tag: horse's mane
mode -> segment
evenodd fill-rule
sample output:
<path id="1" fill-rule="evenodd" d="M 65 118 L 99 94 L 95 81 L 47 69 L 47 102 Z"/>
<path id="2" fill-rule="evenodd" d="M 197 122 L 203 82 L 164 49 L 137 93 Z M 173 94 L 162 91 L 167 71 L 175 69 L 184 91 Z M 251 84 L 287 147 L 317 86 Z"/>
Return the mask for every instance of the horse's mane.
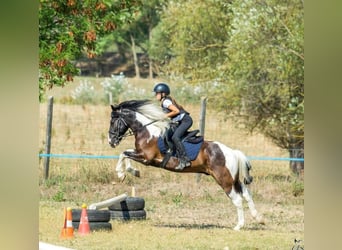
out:
<path id="1" fill-rule="evenodd" d="M 146 105 L 152 101 L 148 100 L 129 100 L 127 101 L 122 102 L 114 107 L 116 108 L 114 109 L 128 109 L 132 111 L 137 112 L 140 107 L 144 105 Z"/>
<path id="2" fill-rule="evenodd" d="M 169 126 L 169 119 L 166 118 L 164 113 L 161 107 L 153 103 L 149 100 L 128 100 L 130 101 L 125 101 L 116 106 L 115 108 L 122 109 L 128 109 L 132 111 L 137 112 L 149 120 L 143 121 L 139 121 L 142 122 L 144 126 L 145 125 L 149 123 L 157 127 L 161 130 L 162 135 Z M 140 119 L 137 117 L 138 121 Z"/>

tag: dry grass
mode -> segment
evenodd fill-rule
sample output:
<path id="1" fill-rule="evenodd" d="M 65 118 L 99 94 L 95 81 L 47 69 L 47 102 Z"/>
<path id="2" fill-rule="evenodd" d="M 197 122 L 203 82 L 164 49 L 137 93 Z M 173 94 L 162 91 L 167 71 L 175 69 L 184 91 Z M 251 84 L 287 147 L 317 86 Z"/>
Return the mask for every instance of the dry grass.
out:
<path id="1" fill-rule="evenodd" d="M 289 171 L 288 162 L 266 161 L 252 161 L 254 181 L 250 187 L 257 209 L 263 214 L 266 224 L 261 226 L 252 219 L 246 206 L 245 213 L 246 228 L 240 232 L 232 231 L 237 219 L 236 209 L 221 189 L 210 176 L 202 176 L 200 182 L 196 182 L 197 174 L 178 174 L 133 163 L 141 172 L 141 179 L 128 175 L 123 183 L 119 182 L 114 171 L 117 160 L 113 159 L 96 160 L 92 159 L 63 159 L 51 158 L 50 167 L 50 179 L 43 181 L 43 158 L 39 167 L 40 192 L 39 237 L 40 241 L 61 245 L 76 249 L 282 249 L 291 249 L 294 239 L 304 239 L 304 197 L 302 193 L 294 197 L 294 185 L 299 181 Z M 133 138 L 128 138 L 114 150 L 109 147 L 106 140 L 109 122 L 110 108 L 102 106 L 72 106 L 55 104 L 53 122 L 52 153 L 108 155 L 116 155 L 133 146 Z M 135 187 L 137 196 L 143 197 L 146 202 L 147 219 L 143 221 L 120 222 L 112 220 L 113 230 L 109 232 L 97 232 L 85 237 L 78 237 L 76 232 L 73 240 L 63 240 L 59 238 L 63 222 L 63 208 L 69 206 L 77 209 L 84 203 L 90 204 L 124 193 L 130 194 L 131 186 Z M 206 138 L 217 140 L 231 147 L 241 149 L 247 156 L 257 156 L 286 157 L 287 153 L 276 147 L 261 135 L 248 135 L 242 130 L 237 129 L 229 122 L 220 121 L 214 111 L 207 110 Z M 40 150 L 44 150 L 46 116 L 46 104 L 41 104 Z M 187 107 L 194 119 L 193 128 L 198 128 L 199 107 L 191 106 Z"/>

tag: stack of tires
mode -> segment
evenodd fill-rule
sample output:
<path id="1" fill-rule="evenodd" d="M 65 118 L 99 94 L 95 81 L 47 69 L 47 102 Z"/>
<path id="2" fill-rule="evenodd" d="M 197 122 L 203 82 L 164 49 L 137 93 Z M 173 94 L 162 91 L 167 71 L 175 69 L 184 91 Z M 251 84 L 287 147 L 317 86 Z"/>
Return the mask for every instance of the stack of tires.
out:
<path id="1" fill-rule="evenodd" d="M 113 220 L 139 220 L 146 219 L 145 202 L 144 198 L 138 197 L 127 197 L 127 198 L 119 203 L 116 203 L 108 207 L 108 209 L 110 213 L 110 218 Z"/>
<path id="2" fill-rule="evenodd" d="M 112 230 L 112 224 L 109 222 L 111 218 L 109 217 L 111 216 L 109 210 L 91 210 L 87 209 L 87 213 L 89 225 L 91 231 L 106 230 Z M 74 228 L 74 229 L 78 229 L 81 217 L 81 215 L 82 209 L 72 209 L 72 224 Z"/>

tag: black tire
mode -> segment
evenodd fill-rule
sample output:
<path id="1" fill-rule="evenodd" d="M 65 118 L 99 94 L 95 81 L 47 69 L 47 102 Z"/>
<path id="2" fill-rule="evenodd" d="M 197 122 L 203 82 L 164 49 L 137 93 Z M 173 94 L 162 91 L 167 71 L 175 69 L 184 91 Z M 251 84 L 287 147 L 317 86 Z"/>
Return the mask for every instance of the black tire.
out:
<path id="1" fill-rule="evenodd" d="M 108 222 L 89 222 L 90 229 L 91 231 L 108 230 L 112 230 L 112 224 Z M 78 230 L 79 224 L 81 223 L 77 222 L 72 222 L 72 224 L 74 228 L 74 229 Z"/>
<path id="2" fill-rule="evenodd" d="M 127 211 L 119 211 L 109 210 L 111 215 L 111 219 L 114 220 L 139 220 L 146 219 L 146 212 L 145 210 Z"/>
<path id="3" fill-rule="evenodd" d="M 110 219 L 110 214 L 108 210 L 91 210 L 87 209 L 87 214 L 89 223 L 90 222 L 108 222 Z M 82 209 L 72 209 L 72 221 L 75 222 L 80 222 L 81 213 Z"/>
<path id="4" fill-rule="evenodd" d="M 145 207 L 145 201 L 143 198 L 137 197 L 127 197 L 127 198 L 119 203 L 116 203 L 108 207 L 109 210 L 118 211 L 134 211 L 143 210 Z"/>

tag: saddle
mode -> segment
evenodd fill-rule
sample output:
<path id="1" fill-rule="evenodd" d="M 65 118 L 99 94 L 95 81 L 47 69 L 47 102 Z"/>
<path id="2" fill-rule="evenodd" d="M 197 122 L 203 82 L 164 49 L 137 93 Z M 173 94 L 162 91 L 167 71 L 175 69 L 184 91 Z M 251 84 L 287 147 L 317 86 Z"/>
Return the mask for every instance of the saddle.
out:
<path id="1" fill-rule="evenodd" d="M 199 130 L 195 130 L 191 131 L 187 131 L 181 138 L 181 141 L 183 144 L 185 148 L 186 153 L 190 160 L 194 160 L 197 156 L 200 148 L 204 140 L 203 136 L 197 135 L 199 132 Z M 171 139 L 173 133 L 173 129 L 168 129 L 163 136 L 159 138 L 158 142 L 158 146 L 160 150 L 164 155 L 164 158 L 162 163 L 162 167 L 165 167 L 166 163 L 167 163 L 171 156 L 175 156 L 176 155 L 176 151 L 174 147 L 173 143 Z"/>
<path id="2" fill-rule="evenodd" d="M 198 128 L 197 130 L 189 131 L 187 131 L 181 139 L 182 142 L 187 142 L 195 144 L 202 142 L 204 138 L 202 137 L 204 136 L 197 135 L 199 132 Z"/>

